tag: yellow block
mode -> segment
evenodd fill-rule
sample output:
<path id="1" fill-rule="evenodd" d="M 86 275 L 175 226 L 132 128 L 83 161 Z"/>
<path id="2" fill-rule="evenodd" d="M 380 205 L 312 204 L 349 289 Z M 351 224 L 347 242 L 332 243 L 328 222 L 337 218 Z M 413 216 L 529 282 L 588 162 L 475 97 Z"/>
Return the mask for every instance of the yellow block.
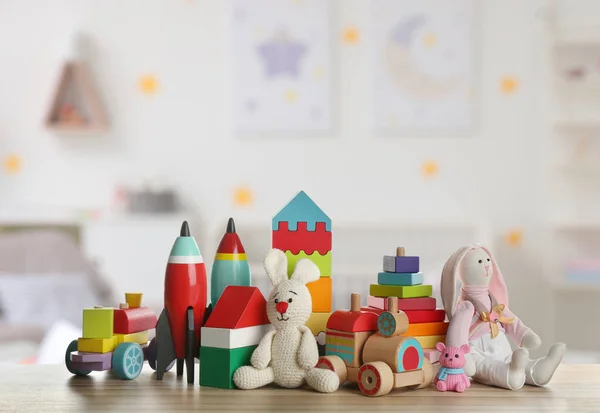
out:
<path id="1" fill-rule="evenodd" d="M 434 335 L 432 336 L 415 336 L 414 338 L 420 343 L 422 348 L 435 348 L 437 343 L 441 342 L 445 343 L 446 337 L 446 335 Z"/>
<path id="2" fill-rule="evenodd" d="M 129 308 L 137 308 L 141 306 L 142 298 L 143 293 L 125 293 L 126 299 L 127 305 L 128 303 Z"/>
<path id="3" fill-rule="evenodd" d="M 313 312 L 310 317 L 308 321 L 306 322 L 306 326 L 312 331 L 313 335 L 317 336 L 321 332 L 326 332 L 326 325 L 332 313 L 326 312 Z"/>
<path id="4" fill-rule="evenodd" d="M 118 343 L 116 335 L 109 338 L 78 338 L 78 351 L 84 352 L 101 353 L 105 353 L 109 352 L 114 351 Z"/>
<path id="5" fill-rule="evenodd" d="M 117 344 L 125 342 L 131 342 L 141 344 L 147 344 L 149 336 L 148 330 L 139 332 L 128 334 L 116 334 L 115 336 L 117 340 Z"/>
<path id="6" fill-rule="evenodd" d="M 96 338 L 101 339 L 113 337 L 114 312 L 114 308 L 90 308 L 83 310 L 83 323 L 82 334 L 83 338 Z"/>

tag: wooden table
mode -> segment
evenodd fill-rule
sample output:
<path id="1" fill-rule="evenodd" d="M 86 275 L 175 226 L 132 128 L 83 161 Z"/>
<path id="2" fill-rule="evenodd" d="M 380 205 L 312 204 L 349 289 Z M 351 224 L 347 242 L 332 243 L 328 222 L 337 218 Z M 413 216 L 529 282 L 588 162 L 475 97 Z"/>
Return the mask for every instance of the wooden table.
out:
<path id="1" fill-rule="evenodd" d="M 231 412 L 331 412 L 335 411 L 368 413 L 386 411 L 399 413 L 410 412 L 481 412 L 500 411 L 509 413 L 522 411 L 549 412 L 600 412 L 600 365 L 562 365 L 548 388 L 538 388 L 527 386 L 518 391 L 509 391 L 475 384 L 463 394 L 438 392 L 433 387 L 415 391 L 392 390 L 389 395 L 377 398 L 369 398 L 361 394 L 356 387 L 349 384 L 332 394 L 320 394 L 306 388 L 289 390 L 273 387 L 250 391 L 213 389 L 188 384 L 171 372 L 166 374 L 162 383 L 154 380 L 153 373 L 147 365 L 139 378 L 132 381 L 121 381 L 108 372 L 93 372 L 89 377 L 72 377 L 64 366 L 5 366 L 0 367 L 0 411 L 33 412 L 76 412 L 101 411 L 142 413 L 150 411 L 161 411 L 165 413 L 178 411 Z"/>

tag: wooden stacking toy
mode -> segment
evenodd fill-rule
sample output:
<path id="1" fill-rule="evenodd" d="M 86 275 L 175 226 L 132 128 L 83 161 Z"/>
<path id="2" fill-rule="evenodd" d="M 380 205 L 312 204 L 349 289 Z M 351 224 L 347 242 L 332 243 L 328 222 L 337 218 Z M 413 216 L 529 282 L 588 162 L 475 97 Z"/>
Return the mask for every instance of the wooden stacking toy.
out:
<path id="1" fill-rule="evenodd" d="M 423 284 L 423 274 L 420 270 L 420 260 L 418 256 L 406 256 L 404 247 L 398 247 L 395 256 L 383 256 L 383 272 L 378 273 L 378 284 L 370 285 L 370 295 L 368 299 L 368 306 L 374 310 L 383 311 L 388 310 L 387 303 L 387 297 L 398 297 L 398 309 L 402 310 L 408 318 L 410 325 L 405 334 L 414 337 L 423 346 L 425 357 L 433 363 L 439 359 L 439 353 L 435 348 L 437 342 L 444 342 L 448 326 L 444 309 L 437 309 L 436 299 L 432 297 L 433 286 Z"/>

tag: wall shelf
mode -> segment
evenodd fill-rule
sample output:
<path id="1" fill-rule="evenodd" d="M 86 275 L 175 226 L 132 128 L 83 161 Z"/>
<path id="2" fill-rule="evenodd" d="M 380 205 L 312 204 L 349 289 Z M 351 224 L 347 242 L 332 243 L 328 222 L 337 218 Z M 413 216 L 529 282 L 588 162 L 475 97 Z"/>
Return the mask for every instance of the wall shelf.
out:
<path id="1" fill-rule="evenodd" d="M 108 130 L 108 123 L 107 116 L 95 87 L 88 69 L 84 63 L 76 60 L 68 60 L 63 66 L 60 78 L 45 120 L 47 128 L 58 133 L 74 133 L 78 134 L 85 133 L 100 133 Z"/>

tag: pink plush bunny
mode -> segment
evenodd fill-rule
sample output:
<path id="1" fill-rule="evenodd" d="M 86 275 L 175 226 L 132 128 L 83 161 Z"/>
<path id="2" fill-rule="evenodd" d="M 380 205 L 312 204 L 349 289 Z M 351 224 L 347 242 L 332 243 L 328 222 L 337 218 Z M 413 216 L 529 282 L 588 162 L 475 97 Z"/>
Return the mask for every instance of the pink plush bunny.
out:
<path id="1" fill-rule="evenodd" d="M 469 347 L 466 343 L 459 347 L 446 347 L 444 343 L 438 342 L 435 347 L 441 354 L 439 360 L 441 367 L 436 378 L 434 379 L 434 383 L 439 391 L 453 391 L 463 393 L 470 385 L 470 381 L 463 368 L 465 366 L 466 360 L 464 355 L 470 351 Z"/>
<path id="2" fill-rule="evenodd" d="M 452 254 L 444 266 L 441 279 L 441 297 L 450 323 L 446 337 L 447 346 L 458 347 L 468 342 L 470 352 L 465 356 L 466 362 L 464 369 L 466 374 L 480 383 L 518 391 L 525 384 L 536 386 L 547 386 L 562 359 L 567 346 L 563 343 L 556 343 L 551 346 L 546 356 L 536 359 L 529 359 L 529 350 L 535 350 L 541 346 L 541 338 L 510 310 L 507 287 L 499 267 L 489 249 L 478 244 L 469 244 L 460 248 Z"/>

